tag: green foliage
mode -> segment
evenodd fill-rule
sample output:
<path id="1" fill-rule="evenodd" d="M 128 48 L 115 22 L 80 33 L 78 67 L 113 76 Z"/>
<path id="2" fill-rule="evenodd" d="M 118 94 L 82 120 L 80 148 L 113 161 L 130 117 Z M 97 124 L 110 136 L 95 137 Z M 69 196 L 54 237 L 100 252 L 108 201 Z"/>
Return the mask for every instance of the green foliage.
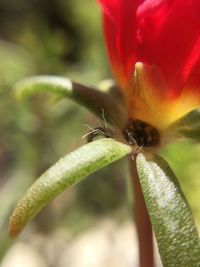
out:
<path id="1" fill-rule="evenodd" d="M 160 157 L 156 156 L 139 154 L 137 157 L 137 167 L 140 180 L 145 199 L 157 240 L 160 253 L 164 267 L 195 267 L 200 266 L 200 245 L 197 230 L 188 204 L 181 190 L 175 175 L 167 163 Z"/>
<path id="2" fill-rule="evenodd" d="M 175 122 L 170 126 L 170 130 L 186 137 L 192 140 L 193 141 L 200 142 L 200 108 L 198 108 L 193 110 Z"/>
<path id="3" fill-rule="evenodd" d="M 35 77 L 29 78 L 22 81 L 16 85 L 16 93 L 18 97 L 22 97 L 27 95 L 31 95 L 38 92 L 48 92 L 53 93 L 61 97 L 66 97 L 84 106 L 93 112 L 102 119 L 102 111 L 106 117 L 104 119 L 108 120 L 111 124 L 118 125 L 122 125 L 122 117 L 123 113 L 117 103 L 115 103 L 110 95 L 100 91 L 101 90 L 96 90 L 79 84 L 71 81 L 70 79 L 54 76 L 37 76 Z"/>
<path id="4" fill-rule="evenodd" d="M 19 202 L 11 217 L 9 231 L 11 237 L 15 237 L 34 216 L 49 202 L 62 192 L 80 181 L 88 175 L 109 164 L 117 160 L 130 153 L 132 149 L 128 146 L 120 143 L 111 139 L 101 139 L 88 144 L 78 149 L 61 159 L 41 176 L 25 194 Z"/>

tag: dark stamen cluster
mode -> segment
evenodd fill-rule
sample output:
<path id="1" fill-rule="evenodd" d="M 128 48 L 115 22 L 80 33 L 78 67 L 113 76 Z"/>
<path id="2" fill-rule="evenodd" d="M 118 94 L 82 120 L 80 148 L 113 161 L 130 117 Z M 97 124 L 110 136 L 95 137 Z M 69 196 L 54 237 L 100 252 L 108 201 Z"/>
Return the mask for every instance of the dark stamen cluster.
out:
<path id="1" fill-rule="evenodd" d="M 158 145 L 160 142 L 160 135 L 157 129 L 149 124 L 143 121 L 139 120 L 129 120 L 123 131 L 123 134 L 125 138 L 129 144 L 138 144 L 136 145 L 141 146 L 152 147 Z"/>

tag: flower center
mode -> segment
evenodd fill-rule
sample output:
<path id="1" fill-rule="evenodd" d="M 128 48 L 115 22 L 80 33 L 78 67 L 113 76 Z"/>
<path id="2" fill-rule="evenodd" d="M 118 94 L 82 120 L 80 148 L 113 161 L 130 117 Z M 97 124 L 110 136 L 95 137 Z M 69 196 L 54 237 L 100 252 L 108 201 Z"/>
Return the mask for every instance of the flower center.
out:
<path id="1" fill-rule="evenodd" d="M 156 128 L 149 124 L 143 121 L 139 120 L 129 120 L 127 124 L 124 128 L 123 130 L 123 134 L 128 143 L 130 144 L 139 145 L 137 146 L 151 147 L 159 145 L 160 141 L 160 136 L 159 132 Z"/>

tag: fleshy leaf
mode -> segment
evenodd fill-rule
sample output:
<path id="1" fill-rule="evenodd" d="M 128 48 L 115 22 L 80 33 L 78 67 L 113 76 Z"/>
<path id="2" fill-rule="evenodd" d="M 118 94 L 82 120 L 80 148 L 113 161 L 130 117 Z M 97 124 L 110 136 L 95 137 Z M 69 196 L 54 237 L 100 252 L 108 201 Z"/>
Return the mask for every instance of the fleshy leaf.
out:
<path id="1" fill-rule="evenodd" d="M 43 174 L 27 191 L 18 203 L 10 219 L 9 230 L 10 236 L 14 238 L 21 232 L 28 222 L 34 218 L 42 208 L 62 192 L 77 183 L 90 174 L 119 159 L 132 152 L 130 147 L 112 139 L 105 138 L 87 144 L 65 156 Z"/>
<path id="2" fill-rule="evenodd" d="M 200 245 L 198 237 L 198 233 L 188 204 L 181 190 L 175 175 L 165 160 L 158 156 L 154 155 L 149 155 L 139 154 L 137 157 L 137 168 L 139 177 L 144 195 L 145 200 L 154 230 L 158 245 L 159 250 L 164 267 L 195 267 L 200 266 Z"/>
<path id="3" fill-rule="evenodd" d="M 82 105 L 94 113 L 102 119 L 102 111 L 105 116 L 105 118 L 108 122 L 117 126 L 120 126 L 122 121 L 123 115 L 123 111 L 110 95 L 106 93 L 74 82 L 67 78 L 60 77 L 56 76 L 34 76 L 36 77 L 27 78 L 16 84 L 16 93 L 18 97 L 22 97 L 34 94 L 38 92 L 48 92 L 56 94 L 62 97 L 66 97 Z"/>
<path id="4" fill-rule="evenodd" d="M 169 130 L 172 130 L 172 135 L 173 133 L 173 131 L 186 137 L 187 138 L 194 140 L 192 141 L 200 142 L 200 108 L 196 109 L 195 109 L 188 113 L 183 117 L 176 121 L 170 126 Z"/>

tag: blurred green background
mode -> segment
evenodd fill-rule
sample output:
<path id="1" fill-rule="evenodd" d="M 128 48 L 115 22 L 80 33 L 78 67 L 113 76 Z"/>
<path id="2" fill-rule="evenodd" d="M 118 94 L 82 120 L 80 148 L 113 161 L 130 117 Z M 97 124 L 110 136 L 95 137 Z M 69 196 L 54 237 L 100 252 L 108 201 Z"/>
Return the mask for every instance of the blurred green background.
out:
<path id="1" fill-rule="evenodd" d="M 98 123 L 95 117 L 83 108 L 67 100 L 58 100 L 51 96 L 41 94 L 24 101 L 18 101 L 15 97 L 13 87 L 16 82 L 25 77 L 40 74 L 54 74 L 68 77 L 79 82 L 95 86 L 103 79 L 111 77 L 103 41 L 101 29 L 101 14 L 94 0 L 37 0 L 0 0 L 0 260 L 4 255 L 12 242 L 8 240 L 6 231 L 9 215 L 18 198 L 33 181 L 47 168 L 58 160 L 63 155 L 86 142 L 82 137 L 88 130 L 84 124 L 96 127 Z M 46 235 L 59 228 L 67 229 L 76 234 L 94 225 L 102 218 L 113 218 L 120 223 L 126 220 L 131 220 L 132 213 L 130 192 L 126 162 L 124 160 L 114 164 L 90 177 L 74 188 L 63 194 L 50 205 L 40 214 L 21 238 L 25 240 L 35 234 L 40 233 Z M 200 152 L 200 146 L 182 142 L 181 143 L 167 147 L 162 153 L 174 169 L 191 206 L 197 223 L 200 224 L 200 176 L 199 172 Z"/>

